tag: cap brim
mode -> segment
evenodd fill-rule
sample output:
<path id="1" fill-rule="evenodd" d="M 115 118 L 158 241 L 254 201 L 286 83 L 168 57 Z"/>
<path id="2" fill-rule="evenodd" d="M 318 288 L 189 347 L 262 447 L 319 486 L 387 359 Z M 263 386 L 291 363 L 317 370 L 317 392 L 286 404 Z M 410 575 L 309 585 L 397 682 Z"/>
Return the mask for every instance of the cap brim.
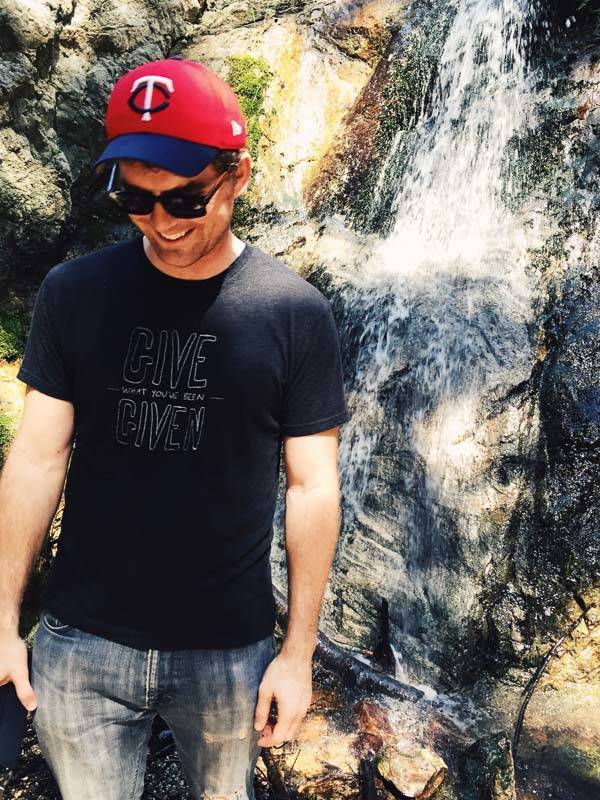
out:
<path id="1" fill-rule="evenodd" d="M 95 163 L 94 168 L 105 161 L 122 158 L 130 158 L 158 166 L 173 173 L 187 177 L 192 177 L 202 172 L 219 152 L 218 148 L 213 147 L 159 134 L 141 133 L 132 133 L 118 136 L 111 140 Z"/>

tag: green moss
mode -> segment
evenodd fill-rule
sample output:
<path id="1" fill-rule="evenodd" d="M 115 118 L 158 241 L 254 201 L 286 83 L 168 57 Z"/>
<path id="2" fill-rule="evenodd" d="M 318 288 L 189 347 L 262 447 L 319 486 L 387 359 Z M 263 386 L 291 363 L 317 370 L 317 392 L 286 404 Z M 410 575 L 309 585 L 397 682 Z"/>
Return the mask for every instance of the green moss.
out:
<path id="1" fill-rule="evenodd" d="M 11 418 L 5 413 L 0 410 L 0 464 L 2 464 L 6 455 L 6 453 L 14 435 L 14 424 Z"/>
<path id="2" fill-rule="evenodd" d="M 23 632 L 22 639 L 23 637 L 29 649 L 33 646 L 33 642 L 39 626 L 39 620 L 37 620 L 30 629 L 29 629 L 27 633 Z"/>
<path id="3" fill-rule="evenodd" d="M 263 135 L 260 125 L 261 119 L 264 114 L 264 101 L 266 90 L 273 75 L 266 61 L 248 54 L 229 56 L 228 61 L 229 66 L 227 81 L 231 85 L 237 96 L 247 124 L 247 138 L 246 145 L 254 161 L 258 158 L 260 140 Z M 245 237 L 256 222 L 256 210 L 248 194 L 240 196 L 235 202 L 232 219 L 232 226 L 240 236 Z M 251 190 L 252 176 L 249 189 Z"/>
<path id="4" fill-rule="evenodd" d="M 247 238 L 249 232 L 256 218 L 253 207 L 246 195 L 242 195 L 235 200 L 234 205 L 231 224 L 237 235 L 243 238 Z"/>
<path id="5" fill-rule="evenodd" d="M 258 154 L 258 144 L 262 135 L 260 120 L 264 113 L 263 107 L 266 90 L 273 75 L 266 61 L 248 54 L 229 56 L 228 61 L 229 67 L 227 81 L 236 93 L 247 124 L 247 139 L 246 146 L 255 160 Z"/>
<path id="6" fill-rule="evenodd" d="M 0 310 L 0 359 L 8 361 L 11 361 L 22 356 L 25 345 L 27 332 L 27 328 L 19 312 L 16 307 L 5 307 Z"/>
<path id="7" fill-rule="evenodd" d="M 565 742 L 553 749 L 553 755 L 561 765 L 565 771 L 570 772 L 587 782 L 596 784 L 600 779 L 600 757 L 596 749 L 584 742 Z"/>
<path id="8" fill-rule="evenodd" d="M 0 469 L 1 469 L 8 453 L 8 450 L 19 426 L 18 421 L 7 410 L 3 403 L 0 402 Z"/>

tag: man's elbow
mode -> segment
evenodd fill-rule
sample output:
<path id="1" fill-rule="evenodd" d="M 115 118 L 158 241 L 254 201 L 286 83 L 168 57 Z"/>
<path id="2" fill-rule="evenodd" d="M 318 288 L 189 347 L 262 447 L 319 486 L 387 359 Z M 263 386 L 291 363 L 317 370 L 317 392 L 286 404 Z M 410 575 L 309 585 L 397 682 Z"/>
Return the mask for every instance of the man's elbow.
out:
<path id="1" fill-rule="evenodd" d="M 286 489 L 286 498 L 292 501 L 299 500 L 325 501 L 334 502 L 339 505 L 341 501 L 341 492 L 339 480 L 336 475 L 336 478 L 308 480 L 304 482 L 298 482 L 288 485 Z"/>

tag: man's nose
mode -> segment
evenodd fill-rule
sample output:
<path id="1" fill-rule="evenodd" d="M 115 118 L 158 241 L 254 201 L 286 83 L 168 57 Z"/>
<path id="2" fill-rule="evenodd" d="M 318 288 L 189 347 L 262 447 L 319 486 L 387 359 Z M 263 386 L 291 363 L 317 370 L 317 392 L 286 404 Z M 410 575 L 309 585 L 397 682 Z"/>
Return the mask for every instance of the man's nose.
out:
<path id="1" fill-rule="evenodd" d="M 161 202 L 157 201 L 154 205 L 150 218 L 150 222 L 161 232 L 168 232 L 173 226 L 174 222 L 176 219 L 165 210 Z"/>

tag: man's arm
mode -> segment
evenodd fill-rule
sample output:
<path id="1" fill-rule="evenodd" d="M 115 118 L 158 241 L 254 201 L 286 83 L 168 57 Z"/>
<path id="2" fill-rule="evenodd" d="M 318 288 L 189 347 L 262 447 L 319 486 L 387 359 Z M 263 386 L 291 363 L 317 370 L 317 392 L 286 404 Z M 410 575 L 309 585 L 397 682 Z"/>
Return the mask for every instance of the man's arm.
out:
<path id="1" fill-rule="evenodd" d="M 288 580 L 288 617 L 287 630 L 281 651 L 300 659 L 311 660 L 316 645 L 319 615 L 323 596 L 332 563 L 339 534 L 340 518 L 340 492 L 337 460 L 339 426 L 320 433 L 307 436 L 284 437 L 284 454 L 287 485 L 285 499 L 285 533 Z"/>
<path id="2" fill-rule="evenodd" d="M 26 391 L 24 409 L 19 428 L 10 448 L 0 476 L 0 685 L 10 680 L 14 682 L 19 699 L 26 705 L 35 697 L 27 680 L 27 666 L 25 645 L 18 635 L 20 606 L 29 575 L 60 501 L 73 440 L 74 416 L 72 403 L 49 396 L 28 386 Z"/>
<path id="3" fill-rule="evenodd" d="M 317 434 L 283 438 L 287 482 L 286 499 L 285 530 L 288 576 L 288 621 L 286 635 L 280 652 L 267 668 L 259 689 L 254 728 L 263 732 L 258 744 L 265 747 L 275 746 L 294 738 L 310 705 L 312 694 L 312 657 L 316 645 L 319 613 L 339 534 L 340 516 L 340 494 L 337 462 L 339 426 Z M 267 722 L 272 698 L 277 702 L 277 721 L 275 726 Z"/>
<path id="4" fill-rule="evenodd" d="M 10 448 L 0 476 L 0 628 L 18 628 L 20 605 L 30 570 L 39 552 L 61 497 L 72 443 L 73 425 L 73 404 L 49 396 L 27 386 L 23 413 L 19 428 Z"/>

